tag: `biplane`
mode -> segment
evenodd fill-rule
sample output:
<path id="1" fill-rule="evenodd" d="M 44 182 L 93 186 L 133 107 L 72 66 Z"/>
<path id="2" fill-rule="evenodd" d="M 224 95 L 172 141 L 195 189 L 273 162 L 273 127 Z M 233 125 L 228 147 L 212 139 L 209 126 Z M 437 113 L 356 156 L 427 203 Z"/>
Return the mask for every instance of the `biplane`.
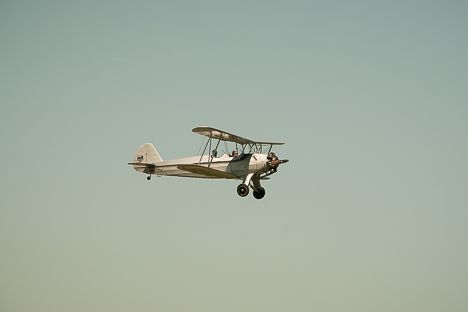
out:
<path id="1" fill-rule="evenodd" d="M 273 146 L 281 145 L 285 143 L 256 141 L 235 135 L 224 131 L 209 127 L 197 127 L 191 130 L 205 137 L 196 156 L 164 161 L 152 143 L 144 143 L 136 150 L 133 161 L 129 163 L 137 171 L 148 175 L 146 180 L 151 180 L 152 175 L 161 176 L 173 176 L 197 178 L 224 179 L 237 179 L 243 182 L 237 186 L 237 194 L 245 198 L 249 193 L 249 188 L 253 189 L 253 195 L 257 200 L 265 197 L 265 190 L 259 181 L 269 179 L 269 176 L 277 172 L 279 165 L 288 162 L 287 158 L 280 160 L 272 150 Z"/>

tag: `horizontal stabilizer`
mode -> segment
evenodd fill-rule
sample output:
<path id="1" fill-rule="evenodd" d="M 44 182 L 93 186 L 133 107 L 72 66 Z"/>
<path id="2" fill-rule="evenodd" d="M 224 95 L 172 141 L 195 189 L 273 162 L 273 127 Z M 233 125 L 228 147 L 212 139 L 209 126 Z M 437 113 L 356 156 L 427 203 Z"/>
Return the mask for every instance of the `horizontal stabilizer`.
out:
<path id="1" fill-rule="evenodd" d="M 136 162 L 130 162 L 132 163 L 128 163 L 128 165 L 133 165 L 134 169 L 137 171 L 148 174 L 153 174 L 155 173 L 156 165 L 154 164 L 143 163 L 139 162 L 135 163 Z"/>
<path id="2" fill-rule="evenodd" d="M 152 169 L 156 168 L 156 165 L 155 164 L 139 163 L 138 162 L 136 163 L 132 162 L 127 164 L 130 165 L 142 167 L 147 167 Z"/>
<path id="3" fill-rule="evenodd" d="M 204 166 L 193 164 L 187 164 L 185 165 L 178 165 L 177 167 L 178 169 L 202 175 L 209 177 L 216 178 L 235 179 L 238 177 L 234 175 L 227 172 L 214 169 Z"/>

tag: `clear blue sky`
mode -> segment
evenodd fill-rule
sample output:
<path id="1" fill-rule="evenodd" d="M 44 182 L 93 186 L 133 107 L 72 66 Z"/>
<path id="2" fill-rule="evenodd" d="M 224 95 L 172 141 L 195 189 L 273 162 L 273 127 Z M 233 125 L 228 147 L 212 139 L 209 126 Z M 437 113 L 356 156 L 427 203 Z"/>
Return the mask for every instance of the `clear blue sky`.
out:
<path id="1" fill-rule="evenodd" d="M 468 140 L 468 5 L 463 1 L 2 1 L 0 5 L 0 190 L 0 310 L 9 312 L 90 311 L 265 311 L 272 312 L 295 311 L 441 311 L 462 312 L 468 307 Z M 266 185 L 267 196 L 261 201 L 236 195 L 237 182 L 168 178 L 147 180 L 126 165 L 141 142 L 154 142 L 164 159 L 195 155 L 202 139 L 189 130 L 198 125 L 209 125 L 255 139 L 288 142 L 275 152 L 290 160 Z"/>

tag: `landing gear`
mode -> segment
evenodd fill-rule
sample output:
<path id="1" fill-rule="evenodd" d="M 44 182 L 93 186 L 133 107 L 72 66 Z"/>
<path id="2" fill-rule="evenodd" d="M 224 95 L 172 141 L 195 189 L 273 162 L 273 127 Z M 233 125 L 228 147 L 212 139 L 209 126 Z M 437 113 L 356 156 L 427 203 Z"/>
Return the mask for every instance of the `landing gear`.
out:
<path id="1" fill-rule="evenodd" d="M 256 190 L 254 188 L 253 194 L 254 198 L 258 199 L 262 199 L 265 195 L 265 189 L 262 187 L 261 187 Z"/>
<path id="2" fill-rule="evenodd" d="M 249 189 L 248 185 L 241 183 L 243 184 L 238 185 L 237 190 L 238 195 L 242 197 L 244 197 L 248 195 L 249 193 Z"/>
<path id="3" fill-rule="evenodd" d="M 254 173 L 249 173 L 245 178 L 242 184 L 238 185 L 237 190 L 237 194 L 238 192 L 239 196 L 244 197 L 248 195 L 249 193 L 249 186 Z"/>
<path id="4" fill-rule="evenodd" d="M 265 190 L 260 184 L 260 178 L 252 173 L 251 173 L 246 176 L 246 177 L 243 182 L 237 187 L 237 192 L 239 196 L 244 197 L 248 195 L 249 193 L 249 185 L 253 190 L 253 194 L 254 198 L 258 199 L 262 199 L 265 195 Z"/>
<path id="5" fill-rule="evenodd" d="M 148 177 L 147 175 L 147 179 L 148 181 L 151 180 L 151 173 Z"/>

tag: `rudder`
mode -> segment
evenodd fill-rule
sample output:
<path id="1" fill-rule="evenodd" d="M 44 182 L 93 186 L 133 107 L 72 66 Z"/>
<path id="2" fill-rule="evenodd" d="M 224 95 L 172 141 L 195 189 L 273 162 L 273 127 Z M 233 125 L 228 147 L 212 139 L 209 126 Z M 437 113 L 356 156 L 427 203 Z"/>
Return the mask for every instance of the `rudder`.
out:
<path id="1" fill-rule="evenodd" d="M 136 151 L 134 157 L 134 163 L 149 164 L 154 164 L 163 161 L 160 155 L 153 144 L 151 143 L 145 143 L 140 146 Z"/>

